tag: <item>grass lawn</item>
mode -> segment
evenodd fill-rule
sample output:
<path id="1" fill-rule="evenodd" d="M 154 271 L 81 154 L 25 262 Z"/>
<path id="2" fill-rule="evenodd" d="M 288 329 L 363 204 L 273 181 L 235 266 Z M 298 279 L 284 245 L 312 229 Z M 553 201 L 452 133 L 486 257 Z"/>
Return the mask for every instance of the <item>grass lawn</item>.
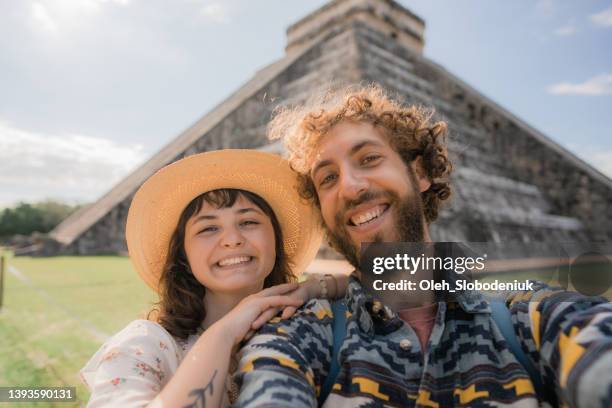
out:
<path id="1" fill-rule="evenodd" d="M 133 270 L 127 257 L 68 257 L 38 258 L 20 257 L 9 259 L 8 264 L 22 274 L 21 280 L 7 269 L 4 275 L 4 299 L 0 315 L 0 386 L 77 386 L 77 401 L 73 403 L 21 403 L 14 406 L 45 406 L 68 407 L 83 406 L 88 399 L 89 394 L 79 379 L 78 371 L 100 346 L 105 336 L 114 333 L 147 310 L 156 297 L 139 278 Z"/>

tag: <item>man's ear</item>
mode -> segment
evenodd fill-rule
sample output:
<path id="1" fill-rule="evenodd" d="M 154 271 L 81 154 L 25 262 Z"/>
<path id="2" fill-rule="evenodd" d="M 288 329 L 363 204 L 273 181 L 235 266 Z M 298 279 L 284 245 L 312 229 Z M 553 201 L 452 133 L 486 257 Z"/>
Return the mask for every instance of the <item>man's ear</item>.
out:
<path id="1" fill-rule="evenodd" d="M 418 156 L 417 158 L 410 163 L 414 174 L 416 178 L 419 190 L 421 193 L 427 191 L 431 185 L 431 181 L 427 175 L 423 167 L 422 162 L 422 156 Z"/>

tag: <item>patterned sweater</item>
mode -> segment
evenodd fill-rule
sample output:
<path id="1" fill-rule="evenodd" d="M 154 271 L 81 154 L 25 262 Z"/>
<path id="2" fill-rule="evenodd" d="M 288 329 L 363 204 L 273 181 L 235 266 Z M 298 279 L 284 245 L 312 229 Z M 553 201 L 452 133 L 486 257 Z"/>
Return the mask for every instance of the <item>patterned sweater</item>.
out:
<path id="1" fill-rule="evenodd" d="M 434 327 L 424 355 L 414 331 L 387 307 L 373 307 L 374 302 L 356 279 L 351 278 L 347 292 L 347 331 L 339 353 L 341 369 L 324 407 L 538 407 L 612 407 L 612 305 L 602 297 L 591 298 L 535 282 L 534 291 L 507 293 L 506 298 L 520 345 L 539 371 L 545 388 L 543 401 L 538 399 L 528 374 L 509 349 L 503 336 L 491 317 L 489 304 L 477 291 L 457 294 L 455 302 L 440 302 Z M 236 380 L 242 389 L 235 407 L 316 407 L 318 394 L 330 367 L 333 339 L 331 306 L 326 300 L 311 300 L 290 320 L 275 319 L 262 328 L 242 349 Z"/>

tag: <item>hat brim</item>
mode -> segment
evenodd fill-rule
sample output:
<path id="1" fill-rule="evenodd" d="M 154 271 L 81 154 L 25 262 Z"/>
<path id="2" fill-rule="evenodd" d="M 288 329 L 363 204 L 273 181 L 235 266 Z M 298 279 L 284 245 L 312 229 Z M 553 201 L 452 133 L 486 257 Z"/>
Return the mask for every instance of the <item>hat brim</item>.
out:
<path id="1" fill-rule="evenodd" d="M 183 211 L 194 198 L 208 191 L 225 188 L 240 189 L 252 192 L 263 198 L 273 210 L 280 224 L 284 241 L 283 245 L 294 273 L 299 276 L 317 254 L 323 236 L 316 210 L 297 194 L 297 175 L 281 157 L 260 151 L 239 149 L 226 149 L 188 156 L 161 169 L 148 179 L 135 194 L 129 210 L 126 228 L 126 237 L 129 255 L 137 272 L 149 287 L 157 292 L 160 276 L 166 263 L 170 241 Z"/>

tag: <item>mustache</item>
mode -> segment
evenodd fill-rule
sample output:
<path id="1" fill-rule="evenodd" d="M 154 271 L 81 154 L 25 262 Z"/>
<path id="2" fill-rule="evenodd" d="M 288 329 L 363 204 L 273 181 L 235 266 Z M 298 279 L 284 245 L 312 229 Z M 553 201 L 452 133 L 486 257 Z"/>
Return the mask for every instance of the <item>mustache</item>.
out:
<path id="1" fill-rule="evenodd" d="M 345 202 L 341 211 L 344 213 L 366 202 L 385 197 L 386 197 L 390 194 L 380 191 L 375 191 L 367 190 L 362 193 L 356 198 L 351 200 L 345 201 Z"/>

